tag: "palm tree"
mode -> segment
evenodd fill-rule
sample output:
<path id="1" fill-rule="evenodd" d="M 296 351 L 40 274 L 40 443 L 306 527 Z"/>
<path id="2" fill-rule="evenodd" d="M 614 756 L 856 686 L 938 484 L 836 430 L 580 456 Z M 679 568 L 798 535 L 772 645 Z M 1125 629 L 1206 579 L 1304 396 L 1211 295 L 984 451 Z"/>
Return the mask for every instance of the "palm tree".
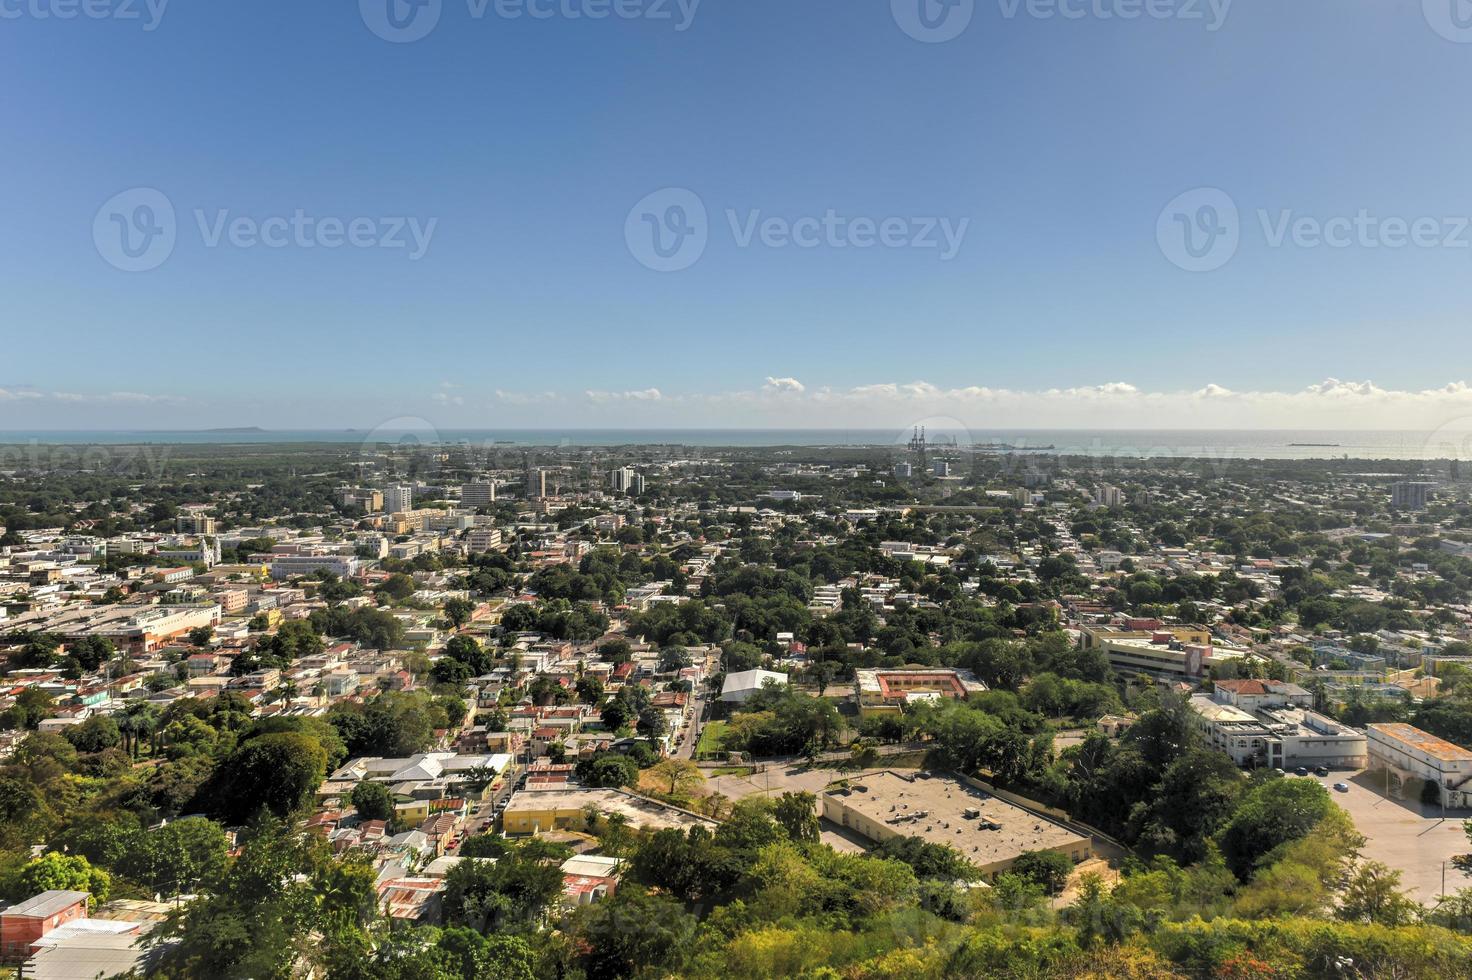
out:
<path id="1" fill-rule="evenodd" d="M 133 742 L 134 724 L 134 718 L 125 712 L 119 715 L 115 719 L 119 732 L 122 737 L 122 746 L 124 751 L 130 753 L 135 762 L 137 757 Z"/>
<path id="2" fill-rule="evenodd" d="M 159 723 L 160 713 L 155 706 L 144 703 L 130 706 L 126 713 L 129 718 L 133 736 L 132 745 L 134 758 L 137 758 L 140 741 L 147 736 L 150 740 L 150 750 L 155 755 L 158 750 Z"/>

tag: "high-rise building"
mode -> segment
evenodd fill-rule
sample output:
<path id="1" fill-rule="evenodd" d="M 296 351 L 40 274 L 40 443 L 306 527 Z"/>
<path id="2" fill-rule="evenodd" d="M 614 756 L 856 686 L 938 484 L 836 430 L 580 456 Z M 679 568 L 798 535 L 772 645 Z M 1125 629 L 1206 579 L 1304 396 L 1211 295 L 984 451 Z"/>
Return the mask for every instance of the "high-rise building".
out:
<path id="1" fill-rule="evenodd" d="M 903 479 L 909 479 L 913 474 L 913 468 L 911 463 L 907 462 L 897 462 L 894 467 L 894 475 Z"/>
<path id="2" fill-rule="evenodd" d="M 461 503 L 465 506 L 478 508 L 488 506 L 496 501 L 496 485 L 492 480 L 487 482 L 469 483 L 462 485 L 460 493 Z"/>
<path id="3" fill-rule="evenodd" d="M 951 465 L 949 461 L 943 460 L 935 460 L 932 464 L 932 474 L 937 477 L 944 478 L 951 476 Z"/>
<path id="4" fill-rule="evenodd" d="M 1121 507 L 1124 502 L 1122 491 L 1117 487 L 1105 484 L 1098 487 L 1095 492 L 1094 497 L 1096 504 L 1105 507 Z"/>
<path id="5" fill-rule="evenodd" d="M 637 474 L 632 467 L 626 466 L 611 470 L 610 481 L 612 489 L 616 492 L 628 492 L 632 485 Z"/>
<path id="6" fill-rule="evenodd" d="M 193 513 L 176 515 L 176 530 L 180 533 L 187 533 L 211 535 L 217 533 L 217 522 L 215 518 Z"/>
<path id="7" fill-rule="evenodd" d="M 547 475 L 545 470 L 528 465 L 526 473 L 526 499 L 531 500 L 541 500 L 547 496 Z"/>
<path id="8" fill-rule="evenodd" d="M 383 495 L 380 490 L 369 488 L 345 487 L 340 490 L 340 498 L 343 505 L 349 507 L 357 506 L 363 509 L 365 513 L 375 513 L 383 509 Z"/>
<path id="9" fill-rule="evenodd" d="M 645 479 L 644 475 L 636 472 L 630 484 L 630 490 L 631 494 L 636 496 L 644 494 L 645 489 Z"/>
<path id="10" fill-rule="evenodd" d="M 383 497 L 385 512 L 394 513 L 411 510 L 413 506 L 414 491 L 412 485 L 402 484 L 396 484 L 385 488 Z"/>
<path id="11" fill-rule="evenodd" d="M 1400 481 L 1392 485 L 1391 499 L 1392 507 L 1398 510 L 1420 510 L 1425 508 L 1436 484 L 1430 482 L 1410 481 Z"/>

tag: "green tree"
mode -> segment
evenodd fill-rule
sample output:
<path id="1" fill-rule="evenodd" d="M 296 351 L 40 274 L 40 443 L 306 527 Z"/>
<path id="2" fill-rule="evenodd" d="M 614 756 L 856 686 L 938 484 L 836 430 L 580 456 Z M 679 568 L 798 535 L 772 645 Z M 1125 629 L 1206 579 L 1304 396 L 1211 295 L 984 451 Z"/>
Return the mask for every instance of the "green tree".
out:
<path id="1" fill-rule="evenodd" d="M 140 831 L 128 837 L 118 861 L 118 870 L 124 876 L 145 886 L 148 890 L 169 896 L 192 890 L 202 882 L 215 882 L 223 872 L 227 864 L 228 841 L 222 828 L 212 821 L 195 816 L 168 823 L 151 831 Z"/>
<path id="2" fill-rule="evenodd" d="M 1415 922 L 1423 909 L 1400 888 L 1402 872 L 1377 861 L 1366 861 L 1355 867 L 1345 883 L 1336 913 L 1339 918 L 1353 922 L 1366 922 L 1395 927 Z"/>
<path id="3" fill-rule="evenodd" d="M 111 877 L 103 870 L 93 867 L 85 856 L 67 856 L 54 852 L 49 852 L 30 861 L 21 867 L 11 888 L 11 897 L 16 900 L 31 897 L 46 890 L 72 890 L 89 892 L 92 902 L 106 902 L 111 888 Z"/>
<path id="4" fill-rule="evenodd" d="M 246 742 L 222 762 L 206 789 L 211 810 L 229 825 L 243 823 L 262 808 L 278 818 L 285 818 L 306 808 L 325 776 L 327 756 L 320 743 L 309 735 L 293 732 L 266 734 Z"/>
<path id="5" fill-rule="evenodd" d="M 644 972 L 664 975 L 678 971 L 694 933 L 695 921 L 675 900 L 651 895 L 636 887 L 624 887 L 609 899 L 580 908 L 570 928 L 586 950 L 584 964 L 588 980 L 618 980 Z"/>
<path id="6" fill-rule="evenodd" d="M 1063 889 L 1073 868 L 1073 861 L 1068 855 L 1055 851 L 1027 851 L 1015 859 L 1010 869 L 1011 873 L 1023 879 L 1039 885 L 1049 894 L 1058 895 Z"/>
<path id="7" fill-rule="evenodd" d="M 203 892 L 202 896 L 174 913 L 149 935 L 147 942 L 161 950 L 155 974 L 167 978 L 285 978 L 301 967 L 315 968 L 334 948 L 368 948 L 366 929 L 378 916 L 373 867 L 364 861 L 333 859 L 325 842 L 310 835 L 294 835 L 283 825 L 269 820 L 246 837 L 241 853 Z"/>
<path id="8" fill-rule="evenodd" d="M 1246 796 L 1220 834 L 1221 850 L 1227 865 L 1240 880 L 1246 881 L 1275 849 L 1301 838 L 1330 812 L 1334 805 L 1324 787 L 1315 781 L 1283 778 L 1260 783 Z"/>
<path id="9" fill-rule="evenodd" d="M 638 785 L 639 769 L 637 763 L 630 757 L 615 753 L 605 753 L 589 759 L 580 760 L 575 767 L 575 772 L 580 782 L 587 786 L 613 788 Z"/>
<path id="10" fill-rule="evenodd" d="M 772 816 L 794 842 L 816 843 L 820 836 L 820 824 L 817 812 L 817 800 L 813 793 L 805 792 L 787 792 L 778 797 L 773 804 Z"/>
<path id="11" fill-rule="evenodd" d="M 465 625 L 470 619 L 475 609 L 475 604 L 467 599 L 458 597 L 454 597 L 445 601 L 443 608 L 447 620 L 457 629 Z"/>
<path id="12" fill-rule="evenodd" d="M 368 820 L 392 821 L 395 815 L 395 799 L 393 793 L 383 784 L 364 780 L 352 789 L 349 799 L 361 818 Z"/>
<path id="13" fill-rule="evenodd" d="M 122 742 L 122 736 L 117 722 L 111 716 L 95 715 L 77 725 L 67 728 L 63 733 L 64 737 L 76 747 L 79 752 L 95 753 L 119 746 Z"/>
<path id="14" fill-rule="evenodd" d="M 446 877 L 443 906 L 446 923 L 465 926 L 486 934 L 503 931 L 527 930 L 535 926 L 545 911 L 561 894 L 563 879 L 559 864 L 572 853 L 567 847 L 528 840 L 494 860 L 469 860 L 459 862 Z"/>

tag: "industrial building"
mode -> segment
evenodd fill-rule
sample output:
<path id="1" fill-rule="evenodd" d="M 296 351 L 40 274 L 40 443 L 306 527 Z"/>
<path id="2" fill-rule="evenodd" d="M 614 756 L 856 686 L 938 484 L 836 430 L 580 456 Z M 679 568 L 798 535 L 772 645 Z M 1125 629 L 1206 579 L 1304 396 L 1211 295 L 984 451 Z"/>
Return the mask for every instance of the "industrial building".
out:
<path id="1" fill-rule="evenodd" d="M 1048 817 L 1030 811 L 957 778 L 923 772 L 912 773 L 884 770 L 841 783 L 822 793 L 822 816 L 877 843 L 893 837 L 909 836 L 952 847 L 990 877 L 1008 870 L 1021 854 L 1038 851 L 1055 851 L 1068 855 L 1076 864 L 1092 855 L 1091 839 Z"/>

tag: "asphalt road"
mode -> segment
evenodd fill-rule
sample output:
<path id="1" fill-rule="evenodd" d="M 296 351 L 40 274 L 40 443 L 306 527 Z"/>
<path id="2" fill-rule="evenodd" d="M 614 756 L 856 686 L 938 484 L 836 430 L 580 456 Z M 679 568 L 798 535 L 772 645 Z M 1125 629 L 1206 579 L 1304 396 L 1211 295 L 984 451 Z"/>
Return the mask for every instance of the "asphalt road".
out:
<path id="1" fill-rule="evenodd" d="M 692 722 L 683 744 L 678 745 L 672 757 L 679 759 L 692 759 L 704 725 L 704 714 L 708 702 L 704 677 L 700 683 L 692 692 L 694 699 L 692 707 Z M 706 678 L 718 664 L 717 658 L 710 658 L 706 661 L 704 673 Z"/>

